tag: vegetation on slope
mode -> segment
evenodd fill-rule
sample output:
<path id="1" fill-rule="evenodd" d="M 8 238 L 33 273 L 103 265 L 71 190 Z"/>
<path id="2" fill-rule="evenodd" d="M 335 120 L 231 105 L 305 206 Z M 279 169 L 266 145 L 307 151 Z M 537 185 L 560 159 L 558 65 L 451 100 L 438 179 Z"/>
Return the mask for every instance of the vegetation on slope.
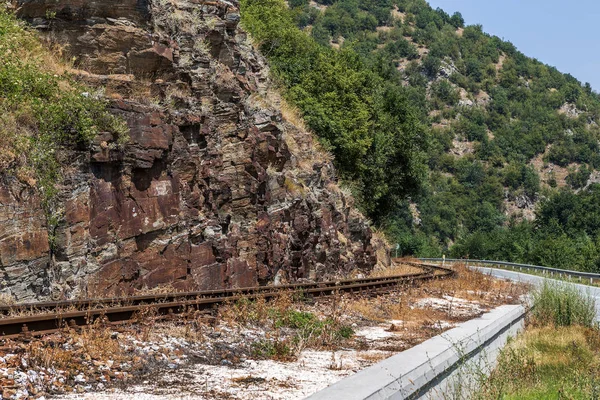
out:
<path id="1" fill-rule="evenodd" d="M 477 399 L 595 399 L 600 398 L 600 382 L 597 377 L 600 370 L 600 331 L 593 324 L 595 313 L 595 305 L 593 300 L 577 291 L 566 286 L 547 284 L 535 292 L 533 314 L 526 330 L 507 346 L 500 354 L 497 366 L 489 377 L 478 373 L 481 389 L 470 398 Z"/>
<path id="2" fill-rule="evenodd" d="M 406 193 L 414 193 L 419 188 L 425 173 L 425 148 L 427 132 L 419 117 L 417 109 L 410 104 L 410 92 L 399 83 L 387 80 L 371 69 L 353 49 L 338 51 L 322 46 L 295 26 L 292 16 L 283 0 L 243 0 L 242 5 L 243 23 L 268 57 L 277 76 L 287 88 L 287 97 L 300 109 L 308 126 L 318 134 L 326 148 L 334 154 L 339 169 L 344 179 L 354 183 L 355 193 L 366 211 L 375 218 L 397 208 L 399 202 Z"/>
<path id="3" fill-rule="evenodd" d="M 107 112 L 105 103 L 69 78 L 66 67 L 42 45 L 36 35 L 30 31 L 9 12 L 0 7 L 0 174 L 14 175 L 26 184 L 39 187 L 44 194 L 45 206 L 49 208 L 56 193 L 56 184 L 59 180 L 61 167 L 58 157 L 59 150 L 65 148 L 85 148 L 99 132 L 113 132 L 125 139 L 127 130 L 125 123 Z"/>
<path id="4" fill-rule="evenodd" d="M 288 99 L 301 110 L 309 126 L 333 152 L 343 178 L 351 184 L 365 212 L 385 229 L 391 239 L 401 244 L 403 254 L 436 255 L 449 250 L 453 255 L 512 260 L 575 269 L 600 270 L 600 236 L 595 224 L 597 214 L 592 204 L 598 190 L 593 183 L 600 165 L 599 133 L 600 99 L 587 85 L 519 52 L 512 44 L 483 33 L 481 26 L 464 26 L 463 16 L 433 9 L 423 0 L 376 0 L 362 3 L 355 0 L 290 0 L 289 7 L 281 0 L 242 0 L 242 18 L 247 29 L 256 38 L 286 90 Z"/>

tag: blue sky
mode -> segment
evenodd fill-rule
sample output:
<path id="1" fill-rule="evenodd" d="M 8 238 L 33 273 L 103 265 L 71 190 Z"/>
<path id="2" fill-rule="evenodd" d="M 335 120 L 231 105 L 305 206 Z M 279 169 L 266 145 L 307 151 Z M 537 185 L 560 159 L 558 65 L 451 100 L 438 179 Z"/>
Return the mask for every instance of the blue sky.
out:
<path id="1" fill-rule="evenodd" d="M 583 83 L 589 82 L 595 91 L 600 92 L 600 0 L 576 0 L 572 1 L 544 0 L 428 0 L 433 9 L 440 7 L 450 14 L 459 11 L 464 17 L 466 24 L 482 24 L 485 32 L 497 36 L 513 43 L 521 52 L 556 68 L 562 72 L 571 74 Z"/>

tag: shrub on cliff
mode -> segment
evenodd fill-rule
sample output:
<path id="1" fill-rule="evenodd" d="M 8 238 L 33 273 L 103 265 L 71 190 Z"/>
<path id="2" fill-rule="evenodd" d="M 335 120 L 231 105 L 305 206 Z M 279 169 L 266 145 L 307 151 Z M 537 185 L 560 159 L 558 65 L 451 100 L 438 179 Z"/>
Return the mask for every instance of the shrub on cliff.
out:
<path id="1" fill-rule="evenodd" d="M 0 173 L 11 173 L 32 185 L 36 184 L 43 190 L 46 201 L 53 197 L 60 168 L 56 152 L 63 147 L 85 148 L 99 132 L 112 132 L 125 138 L 126 130 L 125 123 L 108 113 L 105 102 L 68 77 L 68 69 L 57 57 L 41 44 L 37 36 L 9 12 L 0 8 Z"/>

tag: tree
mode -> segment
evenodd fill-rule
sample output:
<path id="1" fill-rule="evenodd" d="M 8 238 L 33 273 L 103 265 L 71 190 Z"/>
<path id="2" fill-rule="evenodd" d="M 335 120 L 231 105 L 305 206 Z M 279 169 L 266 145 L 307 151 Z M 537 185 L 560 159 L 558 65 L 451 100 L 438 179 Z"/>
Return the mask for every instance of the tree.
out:
<path id="1" fill-rule="evenodd" d="M 426 74 L 430 77 L 435 77 L 438 73 L 441 66 L 441 61 L 439 58 L 432 56 L 428 56 L 424 59 L 423 64 L 423 69 Z"/>
<path id="2" fill-rule="evenodd" d="M 459 28 L 463 28 L 465 23 L 464 19 L 461 13 L 459 12 L 455 12 L 451 17 L 449 21 L 451 25 L 458 29 Z"/>

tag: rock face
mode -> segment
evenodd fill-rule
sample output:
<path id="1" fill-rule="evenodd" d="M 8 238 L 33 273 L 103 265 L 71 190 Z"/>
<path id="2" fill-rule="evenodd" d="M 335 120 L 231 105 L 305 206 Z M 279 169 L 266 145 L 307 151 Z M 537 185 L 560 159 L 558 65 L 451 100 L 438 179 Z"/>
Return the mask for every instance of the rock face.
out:
<path id="1" fill-rule="evenodd" d="M 286 121 L 278 110 L 279 100 L 272 90 L 266 65 L 238 25 L 240 18 L 237 4 L 225 1 L 133 0 L 118 1 L 44 0 L 22 0 L 18 2 L 18 14 L 39 29 L 43 36 L 62 45 L 67 55 L 76 57 L 78 77 L 111 99 L 111 109 L 126 120 L 130 128 L 130 142 L 119 147 L 110 135 L 99 135 L 89 151 L 64 150 L 64 179 L 60 187 L 59 223 L 48 238 L 46 218 L 35 190 L 6 175 L 0 181 L 0 288 L 21 300 L 123 294 L 164 285 L 183 291 L 244 286 L 308 279 L 323 279 L 373 268 L 378 261 L 369 226 L 353 207 L 351 198 L 338 189 L 330 160 L 315 149 L 311 135 Z"/>

